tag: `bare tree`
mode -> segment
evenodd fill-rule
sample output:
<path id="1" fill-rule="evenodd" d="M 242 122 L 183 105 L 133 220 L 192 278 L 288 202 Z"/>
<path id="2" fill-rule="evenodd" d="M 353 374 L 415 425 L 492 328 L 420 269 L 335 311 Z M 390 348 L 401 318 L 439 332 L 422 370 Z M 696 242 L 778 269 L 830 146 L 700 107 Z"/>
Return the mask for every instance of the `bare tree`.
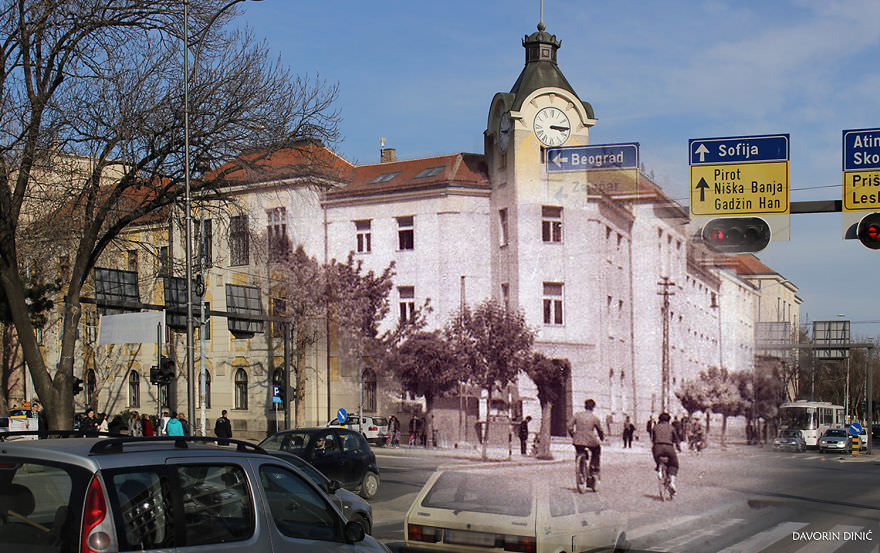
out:
<path id="1" fill-rule="evenodd" d="M 70 427 L 73 404 L 71 385 L 77 329 L 81 313 L 79 294 L 97 260 L 124 228 L 150 212 L 181 200 L 184 179 L 183 22 L 180 0 L 0 0 L 0 232 L 0 286 L 5 292 L 25 360 L 52 427 Z M 216 17 L 224 0 L 190 0 L 194 49 L 198 54 L 198 70 L 190 69 L 191 147 L 193 166 L 197 173 L 208 167 L 223 167 L 193 181 L 192 192 L 221 190 L 227 176 L 241 165 L 223 164 L 246 150 L 268 153 L 307 137 L 332 142 L 337 138 L 336 88 L 316 79 L 293 77 L 286 68 L 269 61 L 268 50 L 247 32 L 228 29 L 233 16 Z M 58 245 L 69 255 L 70 272 L 62 287 L 63 298 L 60 358 L 51 370 L 40 352 L 29 315 L 21 267 L 27 262 L 20 247 L 25 241 L 43 247 L 38 259 L 46 259 Z"/>

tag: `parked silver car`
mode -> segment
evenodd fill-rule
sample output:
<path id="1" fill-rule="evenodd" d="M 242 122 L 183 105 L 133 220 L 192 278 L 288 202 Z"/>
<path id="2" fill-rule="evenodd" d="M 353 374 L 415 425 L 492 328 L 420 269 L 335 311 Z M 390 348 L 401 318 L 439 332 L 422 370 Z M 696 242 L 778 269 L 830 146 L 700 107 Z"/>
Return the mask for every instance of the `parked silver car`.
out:
<path id="1" fill-rule="evenodd" d="M 252 444 L 229 439 L 238 449 L 214 446 L 207 437 L 157 437 L 81 438 L 7 442 L 0 447 L 0 509 L 4 521 L 0 528 L 0 551 L 74 552 L 79 553 L 157 550 L 181 553 L 236 553 L 305 551 L 337 553 L 390 553 L 387 547 L 365 534 L 362 524 L 346 520 L 334 502 L 300 470 Z"/>

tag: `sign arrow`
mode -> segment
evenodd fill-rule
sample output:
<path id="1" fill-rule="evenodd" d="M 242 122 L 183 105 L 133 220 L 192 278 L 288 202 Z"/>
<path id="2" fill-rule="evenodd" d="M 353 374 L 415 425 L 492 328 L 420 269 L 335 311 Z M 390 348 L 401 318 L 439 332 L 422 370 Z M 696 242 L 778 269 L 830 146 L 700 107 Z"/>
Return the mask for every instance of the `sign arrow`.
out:
<path id="1" fill-rule="evenodd" d="M 700 157 L 700 162 L 704 162 L 705 160 L 705 154 L 709 153 L 709 151 L 704 144 L 701 143 L 695 151 L 695 153 L 699 155 Z"/>
<path id="2" fill-rule="evenodd" d="M 556 156 L 551 159 L 551 162 L 558 167 L 562 167 L 562 162 L 568 163 L 568 158 L 566 157 L 562 157 L 562 153 L 557 153 Z"/>
<path id="3" fill-rule="evenodd" d="M 709 186 L 705 179 L 701 177 L 700 180 L 696 186 L 697 189 L 700 190 L 700 200 L 701 202 L 705 201 L 705 190 L 709 188 Z"/>

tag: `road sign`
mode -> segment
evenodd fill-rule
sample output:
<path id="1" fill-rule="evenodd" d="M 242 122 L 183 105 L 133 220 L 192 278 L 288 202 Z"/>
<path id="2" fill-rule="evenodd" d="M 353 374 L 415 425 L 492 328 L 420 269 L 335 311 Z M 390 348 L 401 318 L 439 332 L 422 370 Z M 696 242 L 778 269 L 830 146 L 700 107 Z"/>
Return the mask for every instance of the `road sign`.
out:
<path id="1" fill-rule="evenodd" d="M 610 144 L 558 147 L 547 148 L 547 173 L 560 172 L 575 172 L 595 170 L 622 169 L 639 169 L 639 143 L 625 143 L 623 144 Z"/>
<path id="2" fill-rule="evenodd" d="M 843 212 L 854 211 L 880 211 L 880 128 L 876 129 L 866 129 L 846 130 L 842 131 L 843 143 L 842 167 L 843 171 L 843 195 L 842 208 Z"/>
<path id="3" fill-rule="evenodd" d="M 690 212 L 693 217 L 715 216 L 768 215 L 786 215 L 790 214 L 789 189 L 789 134 L 774 135 L 694 139 L 689 140 L 690 184 Z"/>
<path id="4" fill-rule="evenodd" d="M 337 419 L 340 423 L 344 423 L 347 419 L 348 415 L 346 410 L 343 408 L 339 408 L 336 414 Z"/>
<path id="5" fill-rule="evenodd" d="M 863 428 L 861 424 L 857 422 L 852 422 L 854 423 L 850 424 L 849 429 L 850 434 L 852 434 L 856 436 L 860 435 L 862 432 Z"/>
<path id="6" fill-rule="evenodd" d="M 272 403 L 282 403 L 280 386 L 272 386 Z"/>

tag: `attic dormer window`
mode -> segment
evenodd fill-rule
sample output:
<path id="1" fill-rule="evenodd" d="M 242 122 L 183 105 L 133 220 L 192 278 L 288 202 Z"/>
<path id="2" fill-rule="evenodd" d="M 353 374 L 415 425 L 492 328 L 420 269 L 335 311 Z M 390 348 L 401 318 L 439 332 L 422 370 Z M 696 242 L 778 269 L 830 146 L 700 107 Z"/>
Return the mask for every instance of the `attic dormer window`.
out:
<path id="1" fill-rule="evenodd" d="M 446 166 L 440 166 L 434 167 L 427 168 L 423 170 L 413 178 L 416 179 L 427 178 L 437 176 L 445 170 Z"/>
<path id="2" fill-rule="evenodd" d="M 398 175 L 400 174 L 400 171 L 391 172 L 383 173 L 378 176 L 369 182 L 368 184 L 376 184 L 388 182 L 394 179 Z"/>

